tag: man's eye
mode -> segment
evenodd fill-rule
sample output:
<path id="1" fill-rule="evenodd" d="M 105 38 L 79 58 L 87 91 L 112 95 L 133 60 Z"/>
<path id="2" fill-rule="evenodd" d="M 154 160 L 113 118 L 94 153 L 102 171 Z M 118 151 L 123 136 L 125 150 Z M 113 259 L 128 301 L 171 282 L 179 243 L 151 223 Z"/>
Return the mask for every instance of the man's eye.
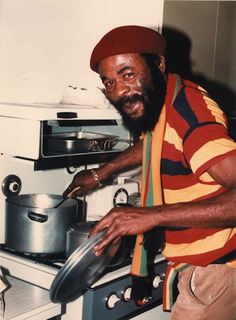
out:
<path id="1" fill-rule="evenodd" d="M 108 82 L 104 82 L 104 84 L 106 88 L 109 87 L 113 86 L 114 85 L 114 81 L 106 81 Z"/>
<path id="2" fill-rule="evenodd" d="M 123 76 L 127 79 L 128 79 L 132 78 L 134 74 L 130 72 L 128 73 L 127 73 Z"/>

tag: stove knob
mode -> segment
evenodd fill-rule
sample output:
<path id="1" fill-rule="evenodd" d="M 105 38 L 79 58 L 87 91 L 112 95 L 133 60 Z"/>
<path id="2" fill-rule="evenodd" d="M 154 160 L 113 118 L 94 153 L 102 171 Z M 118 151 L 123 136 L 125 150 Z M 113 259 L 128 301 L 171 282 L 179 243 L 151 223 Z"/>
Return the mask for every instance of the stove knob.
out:
<path id="1" fill-rule="evenodd" d="M 131 299 L 131 294 L 132 288 L 130 287 L 126 287 L 123 292 L 122 296 L 122 300 L 126 302 L 130 301 Z"/>
<path id="2" fill-rule="evenodd" d="M 154 288 L 158 288 L 163 281 L 163 280 L 160 275 L 156 275 L 153 280 L 153 284 L 152 282 Z"/>
<path id="3" fill-rule="evenodd" d="M 115 292 L 111 293 L 106 299 L 106 307 L 109 309 L 113 309 L 117 304 L 121 302 L 121 300 L 117 295 Z"/>
<path id="4" fill-rule="evenodd" d="M 22 185 L 21 179 L 17 176 L 15 175 L 9 175 L 7 176 L 6 176 L 2 183 L 2 190 L 3 194 L 7 197 L 14 195 L 18 195 L 20 193 Z"/>

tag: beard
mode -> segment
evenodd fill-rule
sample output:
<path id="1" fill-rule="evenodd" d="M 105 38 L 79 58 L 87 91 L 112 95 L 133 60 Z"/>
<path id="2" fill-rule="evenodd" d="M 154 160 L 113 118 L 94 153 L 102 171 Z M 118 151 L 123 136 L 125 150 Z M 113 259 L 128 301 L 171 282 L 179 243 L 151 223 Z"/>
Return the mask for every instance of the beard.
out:
<path id="1" fill-rule="evenodd" d="M 112 105 L 115 107 L 122 117 L 124 127 L 130 131 L 136 137 L 143 133 L 153 130 L 158 120 L 165 100 L 166 90 L 166 83 L 162 74 L 159 69 L 152 70 L 151 75 L 152 79 L 151 83 L 143 84 L 143 88 L 142 93 L 135 94 L 131 96 L 127 96 L 123 97 L 116 101 L 109 99 Z M 138 118 L 133 119 L 123 111 L 125 104 L 129 103 L 133 104 L 137 102 L 142 102 L 144 107 L 143 115 Z"/>

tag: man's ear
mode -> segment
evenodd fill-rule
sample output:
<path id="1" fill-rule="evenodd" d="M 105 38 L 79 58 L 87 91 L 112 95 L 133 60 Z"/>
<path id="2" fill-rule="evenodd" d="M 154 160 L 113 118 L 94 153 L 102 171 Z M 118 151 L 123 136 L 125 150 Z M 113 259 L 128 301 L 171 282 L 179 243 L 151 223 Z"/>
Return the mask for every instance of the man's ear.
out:
<path id="1" fill-rule="evenodd" d="M 159 69 L 162 73 L 163 75 L 165 72 L 165 68 L 166 70 L 165 66 L 166 68 L 165 60 L 164 56 L 160 55 L 159 56 L 158 67 Z"/>

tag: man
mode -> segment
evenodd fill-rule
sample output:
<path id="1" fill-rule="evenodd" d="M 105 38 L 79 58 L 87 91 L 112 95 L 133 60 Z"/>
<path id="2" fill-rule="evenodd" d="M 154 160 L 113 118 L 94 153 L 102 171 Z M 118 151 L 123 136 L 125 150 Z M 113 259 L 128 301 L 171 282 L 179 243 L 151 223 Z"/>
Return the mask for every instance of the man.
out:
<path id="1" fill-rule="evenodd" d="M 135 134 L 142 136 L 135 144 L 111 161 L 95 170 L 81 172 L 76 175 L 68 189 L 64 192 L 64 196 L 80 196 L 97 187 L 112 174 L 117 173 L 125 169 L 142 164 L 141 199 L 141 208 L 124 207 L 112 209 L 95 227 L 92 234 L 108 228 L 104 238 L 95 248 L 96 255 L 100 255 L 109 243 L 119 241 L 122 236 L 137 235 L 137 238 L 131 272 L 133 276 L 145 277 L 148 271 L 141 268 L 142 263 L 148 259 L 148 234 L 152 231 L 165 227 L 165 244 L 162 252 L 171 263 L 167 271 L 165 293 L 168 297 L 169 287 L 173 275 L 179 271 L 178 296 L 171 313 L 170 319 L 183 319 L 185 316 L 195 320 L 210 319 L 236 319 L 236 282 L 235 255 L 236 232 L 234 227 L 236 219 L 236 145 L 228 136 L 225 116 L 216 103 L 210 98 L 205 90 L 192 82 L 182 79 L 177 75 L 165 74 L 165 40 L 160 34 L 151 29 L 139 26 L 124 26 L 113 29 L 104 36 L 93 50 L 90 62 L 91 69 L 99 74 L 105 88 L 105 95 L 121 114 L 125 126 Z M 156 247 L 156 241 L 151 241 L 151 249 Z M 164 301 L 167 310 L 172 302 Z"/>

